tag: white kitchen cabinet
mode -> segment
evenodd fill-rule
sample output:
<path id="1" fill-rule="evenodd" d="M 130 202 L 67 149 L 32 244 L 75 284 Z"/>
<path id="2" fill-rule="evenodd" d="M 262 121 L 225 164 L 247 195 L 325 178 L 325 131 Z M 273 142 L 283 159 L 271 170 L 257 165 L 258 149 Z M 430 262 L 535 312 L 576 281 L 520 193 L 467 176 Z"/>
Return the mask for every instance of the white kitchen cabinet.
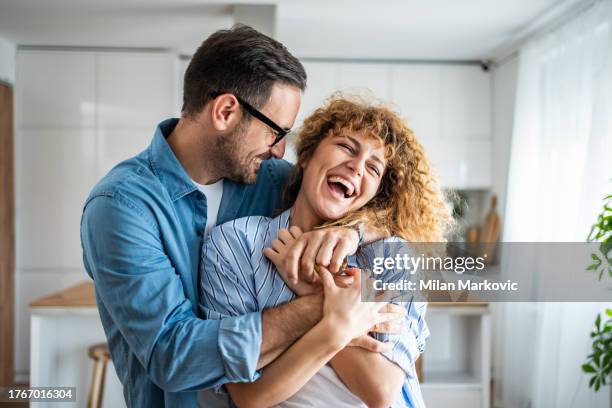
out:
<path id="1" fill-rule="evenodd" d="M 94 78 L 95 66 L 95 54 L 90 52 L 55 52 L 21 51 L 17 54 L 16 105 L 16 127 L 90 127 L 94 125 L 95 82 Z"/>
<path id="2" fill-rule="evenodd" d="M 422 64 L 398 63 L 362 63 L 306 61 L 304 65 L 308 75 L 308 88 L 304 96 L 301 111 L 296 125 L 300 124 L 302 118 L 322 104 L 326 97 L 339 90 L 369 98 L 373 97 L 390 103 L 391 108 L 399 112 L 424 146 L 444 188 L 461 189 L 487 189 L 491 187 L 491 86 L 489 74 L 476 65 Z M 289 138 L 287 157 L 292 162 L 296 158 L 292 153 L 293 141 Z"/>
<path id="3" fill-rule="evenodd" d="M 307 87 L 303 96 L 300 111 L 298 117 L 302 119 L 311 114 L 316 108 L 321 107 L 327 98 L 335 91 L 339 89 L 339 67 L 337 63 L 315 62 L 305 62 L 303 64 L 307 74 Z"/>
<path id="4" fill-rule="evenodd" d="M 455 189 L 488 189 L 491 185 L 491 140 L 449 139 L 435 139 L 419 138 L 425 148 L 428 157 L 443 187 Z"/>
<path id="5" fill-rule="evenodd" d="M 439 113 L 441 120 L 441 136 L 446 139 L 459 139 L 463 140 L 474 139 L 490 139 L 492 130 L 491 123 L 491 91 L 490 74 L 477 65 L 443 65 L 439 66 L 440 74 L 440 106 Z"/>
<path id="6" fill-rule="evenodd" d="M 142 151 L 149 144 L 158 122 L 175 114 L 181 108 L 178 101 L 177 56 L 169 53 L 35 50 L 19 51 L 17 57 L 15 144 L 16 230 L 16 292 L 18 305 L 26 305 L 41 284 L 47 292 L 60 289 L 66 285 L 65 277 L 84 276 L 80 238 L 80 220 L 85 199 L 95 184 L 115 164 Z M 15 364 L 20 381 L 28 381 L 27 352 L 18 347 Z M 27 331 L 21 326 L 16 333 L 16 345 L 26 345 L 31 340 Z"/>
<path id="7" fill-rule="evenodd" d="M 366 97 L 373 97 L 380 100 L 388 101 L 390 94 L 390 68 L 389 64 L 375 63 L 338 63 L 339 73 L 339 78 L 338 83 L 339 89 Z"/>
<path id="8" fill-rule="evenodd" d="M 302 96 L 301 105 L 293 129 L 296 130 L 301 126 L 304 119 L 324 104 L 327 98 L 334 92 L 338 90 L 338 79 L 339 71 L 338 64 L 334 63 L 320 62 L 304 62 L 303 64 L 307 74 L 307 86 L 305 91 Z M 295 146 L 295 138 L 293 133 L 287 136 L 287 145 L 284 159 L 292 163 L 296 163 Z"/>
<path id="9" fill-rule="evenodd" d="M 167 53 L 98 53 L 96 66 L 97 70 L 97 104 L 98 126 L 105 129 L 144 127 L 153 130 L 160 121 L 173 115 L 176 110 L 176 101 L 178 96 L 176 55 Z"/>
<path id="10" fill-rule="evenodd" d="M 391 99 L 398 108 L 419 140 L 424 139 L 432 140 L 441 138 L 441 125 L 443 121 L 440 112 L 440 66 L 431 64 L 393 64 L 391 68 Z"/>
<path id="11" fill-rule="evenodd" d="M 429 304 L 426 320 L 431 333 L 423 358 L 423 379 L 421 387 L 427 408 L 441 408 L 450 406 L 460 408 L 490 408 L 491 352 L 492 332 L 490 310 L 486 304 Z"/>
<path id="12" fill-rule="evenodd" d="M 95 164 L 95 131 L 91 129 L 80 130 L 72 128 L 60 129 L 37 129 L 22 129 L 17 132 L 19 141 L 16 151 L 16 206 L 17 268 L 35 269 L 40 268 L 82 268 L 82 258 L 79 233 L 80 220 L 83 203 L 89 191 L 96 181 Z"/>

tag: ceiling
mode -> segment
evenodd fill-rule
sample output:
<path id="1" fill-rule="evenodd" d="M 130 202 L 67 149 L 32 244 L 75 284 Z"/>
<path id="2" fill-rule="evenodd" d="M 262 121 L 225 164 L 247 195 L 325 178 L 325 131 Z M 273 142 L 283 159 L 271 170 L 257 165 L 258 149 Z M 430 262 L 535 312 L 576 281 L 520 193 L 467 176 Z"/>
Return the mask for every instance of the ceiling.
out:
<path id="1" fill-rule="evenodd" d="M 501 47 L 538 17 L 567 0 L 381 0 L 377 1 L 305 0 L 252 1 L 248 4 L 276 4 L 276 35 L 296 56 L 319 58 L 386 59 L 468 60 L 488 59 Z M 19 45 L 54 46 L 150 47 L 175 49 L 182 53 L 191 54 L 203 39 L 215 30 L 233 25 L 234 19 L 232 1 L 176 0 L 0 0 L 0 36 Z"/>

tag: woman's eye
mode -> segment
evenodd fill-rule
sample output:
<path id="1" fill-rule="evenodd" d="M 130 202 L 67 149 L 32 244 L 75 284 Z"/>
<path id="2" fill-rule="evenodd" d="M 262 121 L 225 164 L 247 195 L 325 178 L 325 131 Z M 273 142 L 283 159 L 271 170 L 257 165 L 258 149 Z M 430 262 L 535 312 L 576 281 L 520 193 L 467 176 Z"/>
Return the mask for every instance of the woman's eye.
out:
<path id="1" fill-rule="evenodd" d="M 380 172 L 378 168 L 375 166 L 370 166 L 371 171 L 377 176 L 380 176 Z"/>
<path id="2" fill-rule="evenodd" d="M 354 150 L 352 146 L 346 144 L 342 144 L 342 143 L 338 145 L 351 153 L 354 153 Z"/>

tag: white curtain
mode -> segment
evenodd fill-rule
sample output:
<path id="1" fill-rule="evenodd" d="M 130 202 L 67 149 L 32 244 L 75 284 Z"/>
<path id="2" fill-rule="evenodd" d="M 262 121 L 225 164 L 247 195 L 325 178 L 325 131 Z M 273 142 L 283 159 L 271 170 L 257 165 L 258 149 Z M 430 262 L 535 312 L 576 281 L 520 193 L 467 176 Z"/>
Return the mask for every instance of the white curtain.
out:
<path id="1" fill-rule="evenodd" d="M 612 1 L 598 1 L 590 4 L 559 27 L 542 35 L 526 44 L 520 51 L 518 79 L 503 238 L 504 242 L 584 242 L 600 208 L 604 195 L 612 192 L 612 99 Z M 503 354 L 496 373 L 501 381 L 498 388 L 504 408 L 591 407 L 608 407 L 610 391 L 604 388 L 597 395 L 587 388 L 588 377 L 581 373 L 580 366 L 589 352 L 589 334 L 596 314 L 604 309 L 607 304 L 595 303 L 509 303 L 502 306 L 502 338 L 497 349 Z M 502 258 L 503 263 L 515 261 Z"/>

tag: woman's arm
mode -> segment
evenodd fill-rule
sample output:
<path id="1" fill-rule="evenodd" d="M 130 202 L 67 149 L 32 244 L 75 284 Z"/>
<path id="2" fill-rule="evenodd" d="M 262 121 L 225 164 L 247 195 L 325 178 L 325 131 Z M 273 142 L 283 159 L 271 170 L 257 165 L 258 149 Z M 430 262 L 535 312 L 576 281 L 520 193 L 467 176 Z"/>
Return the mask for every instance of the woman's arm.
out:
<path id="1" fill-rule="evenodd" d="M 338 338 L 329 322 L 323 320 L 316 325 L 282 355 L 266 367 L 259 379 L 251 383 L 237 383 L 225 384 L 234 402 L 239 408 L 252 407 L 270 407 L 288 399 L 303 387 L 321 367 L 327 363 L 344 345 L 333 338 Z"/>
<path id="2" fill-rule="evenodd" d="M 323 319 L 277 359 L 266 367 L 261 377 L 256 382 L 225 384 L 237 407 L 258 407 L 275 405 L 286 400 L 302 388 L 315 373 L 355 337 L 375 324 L 395 320 L 402 317 L 402 313 L 384 312 L 385 303 L 361 302 L 360 296 L 361 280 L 358 270 L 351 271 L 355 282 L 347 288 L 340 288 L 335 285 L 332 275 L 325 269 L 321 274 L 325 297 Z"/>
<path id="3" fill-rule="evenodd" d="M 346 347 L 331 359 L 331 366 L 342 381 L 349 389 L 353 393 L 369 407 L 389 407 L 396 398 L 402 387 L 405 377 L 404 370 L 379 353 L 366 350 L 356 347 Z"/>

